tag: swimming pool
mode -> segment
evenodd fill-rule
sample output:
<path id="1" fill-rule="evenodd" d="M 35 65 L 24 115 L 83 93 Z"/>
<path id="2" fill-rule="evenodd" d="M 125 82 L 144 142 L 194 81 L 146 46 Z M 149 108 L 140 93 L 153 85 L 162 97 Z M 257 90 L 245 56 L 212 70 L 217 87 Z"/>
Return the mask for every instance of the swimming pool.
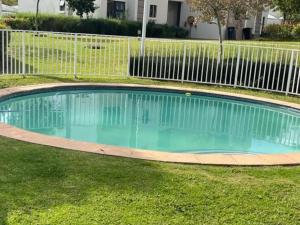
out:
<path id="1" fill-rule="evenodd" d="M 75 140 L 102 144 L 163 152 L 180 153 L 213 154 L 213 153 L 238 154 L 242 153 L 251 154 L 271 154 L 300 152 L 300 115 L 299 111 L 285 107 L 248 101 L 243 101 L 226 97 L 214 96 L 178 91 L 147 90 L 124 88 L 91 88 L 73 90 L 65 89 L 28 94 L 3 99 L 0 103 L 0 122 L 33 132 Z"/>

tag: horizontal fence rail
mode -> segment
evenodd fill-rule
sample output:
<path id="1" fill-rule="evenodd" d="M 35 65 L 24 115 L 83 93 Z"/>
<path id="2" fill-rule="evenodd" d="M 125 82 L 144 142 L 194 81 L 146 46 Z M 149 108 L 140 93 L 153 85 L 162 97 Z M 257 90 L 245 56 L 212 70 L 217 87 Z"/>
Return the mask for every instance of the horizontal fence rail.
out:
<path id="1" fill-rule="evenodd" d="M 300 47 L 296 49 L 295 45 L 285 45 L 280 43 L 264 44 L 257 42 L 225 42 L 222 50 L 216 41 L 173 40 L 159 39 L 146 39 L 144 53 L 140 49 L 140 38 L 83 34 L 48 32 L 0 30 L 0 75 L 49 75 L 83 77 L 108 77 L 125 78 L 132 77 L 208 84 L 228 86 L 277 92 L 294 95 L 300 95 Z"/>

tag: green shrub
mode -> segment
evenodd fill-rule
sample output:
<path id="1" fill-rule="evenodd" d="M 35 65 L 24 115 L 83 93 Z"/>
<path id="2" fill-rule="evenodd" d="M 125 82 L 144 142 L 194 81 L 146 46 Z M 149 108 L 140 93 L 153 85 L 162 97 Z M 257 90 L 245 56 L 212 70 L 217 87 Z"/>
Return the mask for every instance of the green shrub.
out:
<path id="1" fill-rule="evenodd" d="M 272 24 L 267 26 L 266 25 L 265 32 L 265 36 L 266 36 L 273 39 L 281 39 L 285 40 L 288 39 L 292 39 L 293 37 L 292 33 L 293 29 L 293 25 L 276 24 Z"/>
<path id="2" fill-rule="evenodd" d="M 77 17 L 66 16 L 58 15 L 51 15 L 43 14 L 39 16 L 39 30 L 44 31 L 68 32 L 77 33 L 84 33 L 101 34 L 114 35 L 133 36 L 137 36 L 138 30 L 142 30 L 142 24 L 139 22 L 122 20 L 110 19 L 81 19 Z M 147 36 L 151 37 L 164 38 L 186 38 L 189 32 L 184 29 L 165 25 L 161 25 L 150 23 L 147 29 Z M 6 22 L 12 29 L 29 30 L 35 30 L 35 16 L 32 14 L 17 14 L 16 16 L 10 17 L 5 18 Z"/>
<path id="3" fill-rule="evenodd" d="M 293 35 L 297 38 L 299 38 L 300 36 L 300 24 L 298 24 L 294 26 L 293 31 Z"/>
<path id="4" fill-rule="evenodd" d="M 7 26 L 5 22 L 1 20 L 0 21 L 0 29 L 7 29 Z"/>

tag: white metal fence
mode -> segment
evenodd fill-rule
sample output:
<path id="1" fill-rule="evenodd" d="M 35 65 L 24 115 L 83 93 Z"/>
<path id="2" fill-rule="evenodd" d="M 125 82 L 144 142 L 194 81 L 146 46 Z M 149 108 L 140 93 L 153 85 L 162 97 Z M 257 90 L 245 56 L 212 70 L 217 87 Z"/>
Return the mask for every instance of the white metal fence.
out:
<path id="1" fill-rule="evenodd" d="M 270 46 L 255 42 L 228 42 L 224 44 L 224 48 L 221 54 L 218 42 L 208 41 L 200 41 L 153 39 L 146 39 L 144 56 L 140 53 L 140 38 L 68 33 L 0 30 L 0 75 L 50 75 L 84 77 L 114 77 L 123 78 L 132 77 L 156 79 L 219 85 L 224 85 L 243 88 L 256 89 L 278 92 L 287 94 L 300 95 L 300 50 L 294 49 L 289 45 L 278 44 Z"/>

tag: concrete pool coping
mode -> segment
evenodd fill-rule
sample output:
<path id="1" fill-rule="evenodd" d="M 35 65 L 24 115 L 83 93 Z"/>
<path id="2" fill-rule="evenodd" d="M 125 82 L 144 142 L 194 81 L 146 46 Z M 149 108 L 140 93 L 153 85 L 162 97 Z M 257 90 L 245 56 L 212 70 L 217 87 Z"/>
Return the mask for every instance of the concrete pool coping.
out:
<path id="1" fill-rule="evenodd" d="M 195 164 L 216 165 L 233 166 L 267 166 L 290 165 L 300 165 L 300 153 L 272 154 L 200 154 L 172 153 L 152 151 L 105 145 L 77 141 L 35 133 L 17 128 L 0 122 L 0 136 L 31 143 L 60 148 L 104 155 L 149 160 L 165 162 Z M 210 95 L 243 100 L 287 107 L 300 111 L 300 105 L 298 104 L 247 95 L 208 90 L 191 88 L 185 88 L 165 86 L 148 85 L 99 83 L 100 84 L 88 83 L 57 83 L 53 84 L 45 84 L 24 86 L 0 89 L 0 100 L 16 96 L 33 93 L 46 91 L 67 89 L 73 88 L 77 89 L 84 88 L 128 88 L 169 91 L 182 92 L 187 92 L 202 95 Z"/>

